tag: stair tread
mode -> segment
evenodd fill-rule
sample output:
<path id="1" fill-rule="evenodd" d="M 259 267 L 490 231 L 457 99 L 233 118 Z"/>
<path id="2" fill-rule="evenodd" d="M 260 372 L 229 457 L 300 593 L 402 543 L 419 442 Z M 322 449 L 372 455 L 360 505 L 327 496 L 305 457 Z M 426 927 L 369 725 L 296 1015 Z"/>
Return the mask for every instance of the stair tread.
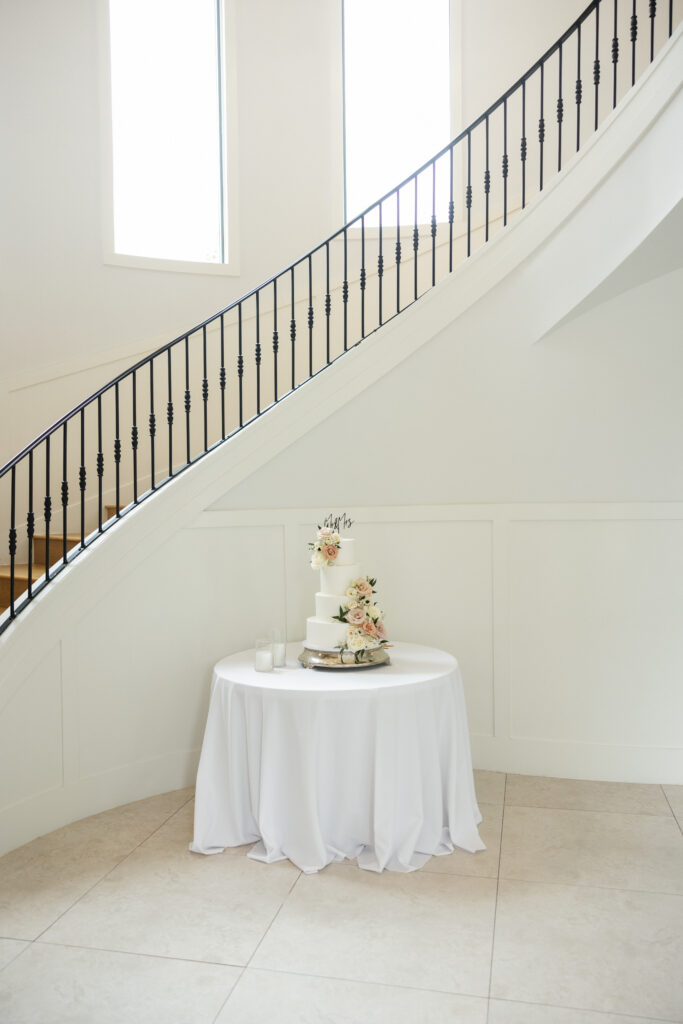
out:
<path id="1" fill-rule="evenodd" d="M 28 578 L 28 563 L 15 563 L 14 570 L 15 578 L 20 577 Z M 40 575 L 45 572 L 45 566 L 40 563 L 32 563 L 33 576 Z M 0 577 L 9 578 L 11 574 L 11 569 L 10 565 L 0 565 Z"/>
<path id="2" fill-rule="evenodd" d="M 80 533 L 67 533 L 66 535 L 67 541 L 76 543 L 80 541 Z M 60 532 L 55 533 L 51 532 L 50 535 L 50 542 L 58 539 L 61 541 L 64 535 Z M 34 540 L 47 540 L 47 535 L 43 533 L 36 533 L 34 536 Z"/>

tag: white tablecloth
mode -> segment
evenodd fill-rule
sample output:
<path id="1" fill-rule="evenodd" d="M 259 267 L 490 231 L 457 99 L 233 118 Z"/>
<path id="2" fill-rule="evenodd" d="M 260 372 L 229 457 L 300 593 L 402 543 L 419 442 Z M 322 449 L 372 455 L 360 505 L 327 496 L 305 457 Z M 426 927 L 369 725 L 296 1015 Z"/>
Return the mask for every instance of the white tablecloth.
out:
<path id="1" fill-rule="evenodd" d="M 197 779 L 193 851 L 205 854 L 220 853 L 227 847 L 256 842 L 248 856 L 266 863 L 288 858 L 305 872 L 315 872 L 333 861 L 356 857 L 362 869 L 409 871 L 421 867 L 432 855 L 451 853 L 456 846 L 471 852 L 485 849 L 476 828 L 481 819 L 475 796 L 464 697 L 459 667 L 453 656 L 432 648 L 398 643 L 390 649 L 392 665 L 358 671 L 301 669 L 296 660 L 302 643 L 288 644 L 286 667 L 267 674 L 255 672 L 253 650 L 227 657 L 215 666 L 209 711 Z"/>

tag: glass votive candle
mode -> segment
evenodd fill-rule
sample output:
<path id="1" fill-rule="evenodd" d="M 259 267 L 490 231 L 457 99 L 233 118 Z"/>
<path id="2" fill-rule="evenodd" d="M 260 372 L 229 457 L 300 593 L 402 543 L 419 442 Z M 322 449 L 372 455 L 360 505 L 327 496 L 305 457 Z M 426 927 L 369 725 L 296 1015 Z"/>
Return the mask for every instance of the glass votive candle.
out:
<path id="1" fill-rule="evenodd" d="M 279 639 L 275 639 L 272 644 L 273 658 L 273 663 L 275 668 L 285 667 L 286 663 L 286 646 L 285 642 Z"/>
<path id="2" fill-rule="evenodd" d="M 254 666 L 256 671 L 265 672 L 269 672 L 273 670 L 273 646 L 270 639 L 257 639 L 255 643 L 255 657 Z"/>

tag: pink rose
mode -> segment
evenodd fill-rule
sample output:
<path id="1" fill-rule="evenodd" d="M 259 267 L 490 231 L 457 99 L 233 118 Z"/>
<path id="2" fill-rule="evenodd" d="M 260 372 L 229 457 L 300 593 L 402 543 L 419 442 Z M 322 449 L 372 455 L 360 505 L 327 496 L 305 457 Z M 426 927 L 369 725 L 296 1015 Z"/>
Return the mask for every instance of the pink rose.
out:
<path id="1" fill-rule="evenodd" d="M 328 527 L 322 527 L 319 531 L 318 536 L 322 539 L 328 538 L 328 537 L 332 536 L 332 529 Z"/>
<path id="2" fill-rule="evenodd" d="M 345 615 L 346 621 L 355 626 L 365 622 L 366 618 L 366 614 L 363 608 L 357 606 L 349 609 Z"/>
<path id="3" fill-rule="evenodd" d="M 367 620 L 362 623 L 360 627 L 362 632 L 371 636 L 377 636 L 377 629 L 374 623 L 369 620 Z"/>
<path id="4" fill-rule="evenodd" d="M 372 587 L 368 582 L 364 580 L 360 580 L 356 585 L 356 589 L 358 593 L 361 597 L 365 597 L 369 598 L 372 594 Z"/>
<path id="5" fill-rule="evenodd" d="M 382 622 L 375 623 L 375 632 L 377 637 L 382 640 L 386 638 L 386 628 Z"/>
<path id="6" fill-rule="evenodd" d="M 323 555 L 330 561 L 336 560 L 338 555 L 338 549 L 335 545 L 327 544 L 322 546 L 322 551 Z"/>

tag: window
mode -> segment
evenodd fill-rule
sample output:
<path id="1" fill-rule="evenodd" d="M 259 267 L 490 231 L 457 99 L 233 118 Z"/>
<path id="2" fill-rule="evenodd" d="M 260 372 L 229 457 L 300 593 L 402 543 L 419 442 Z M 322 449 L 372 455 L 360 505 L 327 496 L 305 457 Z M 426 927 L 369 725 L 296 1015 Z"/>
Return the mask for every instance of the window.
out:
<path id="1" fill-rule="evenodd" d="M 224 184 L 222 93 L 221 0 L 110 0 L 114 245 L 115 253 L 164 259 L 216 263 L 227 262 Z"/>
<path id="2" fill-rule="evenodd" d="M 345 203 L 347 219 L 355 217 L 448 143 L 450 136 L 449 0 L 344 0 Z M 424 190 L 418 213 L 423 222 L 431 217 L 431 196 Z M 385 223 L 393 214 L 388 209 Z"/>

